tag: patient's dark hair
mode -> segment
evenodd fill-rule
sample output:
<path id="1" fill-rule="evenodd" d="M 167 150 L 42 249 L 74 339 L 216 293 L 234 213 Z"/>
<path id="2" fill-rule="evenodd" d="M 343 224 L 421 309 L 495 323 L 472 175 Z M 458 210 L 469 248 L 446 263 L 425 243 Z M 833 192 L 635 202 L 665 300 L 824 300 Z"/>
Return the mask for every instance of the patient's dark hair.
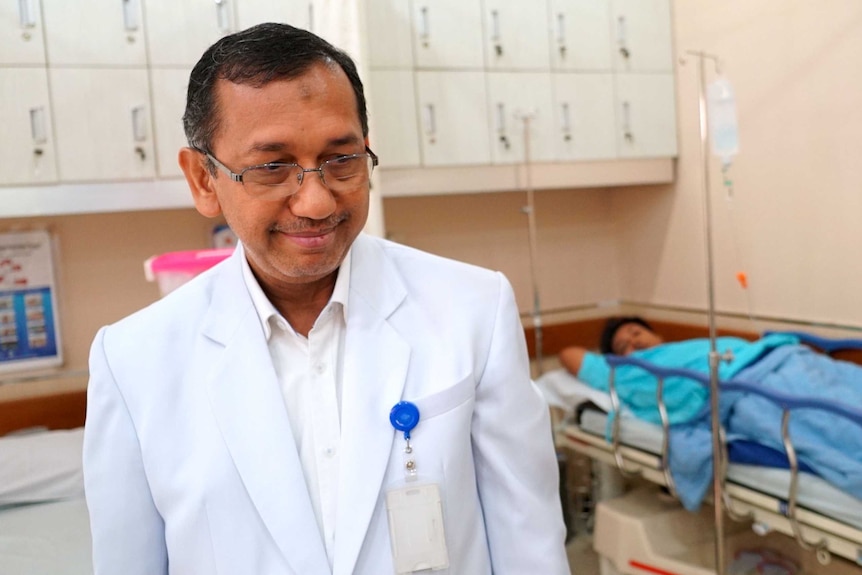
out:
<path id="1" fill-rule="evenodd" d="M 600 352 L 603 354 L 609 354 L 613 353 L 612 347 L 613 339 L 619 328 L 628 323 L 636 323 L 651 331 L 654 331 L 651 325 L 645 320 L 638 316 L 622 316 L 620 317 L 613 317 L 608 319 L 603 329 L 600 339 Z"/>

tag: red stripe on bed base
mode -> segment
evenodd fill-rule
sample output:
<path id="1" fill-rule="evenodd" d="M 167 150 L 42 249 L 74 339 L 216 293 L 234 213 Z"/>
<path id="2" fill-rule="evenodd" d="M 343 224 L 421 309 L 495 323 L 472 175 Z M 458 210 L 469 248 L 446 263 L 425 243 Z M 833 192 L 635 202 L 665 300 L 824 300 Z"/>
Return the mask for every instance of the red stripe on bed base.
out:
<path id="1" fill-rule="evenodd" d="M 634 560 L 630 560 L 629 565 L 635 568 L 641 569 L 645 571 L 659 575 L 679 575 L 678 573 L 662 569 L 645 564 Z"/>

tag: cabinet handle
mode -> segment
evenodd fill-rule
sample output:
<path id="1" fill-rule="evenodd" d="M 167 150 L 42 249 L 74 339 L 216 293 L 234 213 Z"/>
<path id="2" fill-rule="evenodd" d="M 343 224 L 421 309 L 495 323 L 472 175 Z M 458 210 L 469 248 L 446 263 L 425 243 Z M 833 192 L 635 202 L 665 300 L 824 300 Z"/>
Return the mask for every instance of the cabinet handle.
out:
<path id="1" fill-rule="evenodd" d="M 433 143 L 436 141 L 436 118 L 434 104 L 426 104 L 424 108 L 424 116 L 425 130 L 430 142 Z"/>
<path id="2" fill-rule="evenodd" d="M 428 12 L 428 8 L 424 6 L 420 8 L 419 31 L 419 37 L 422 43 L 423 47 L 428 47 L 430 39 L 430 26 Z"/>
<path id="3" fill-rule="evenodd" d="M 634 136 L 631 127 L 631 115 L 630 104 L 627 100 L 622 103 L 622 122 L 623 134 L 626 141 L 630 143 L 634 141 Z"/>
<path id="4" fill-rule="evenodd" d="M 214 0 L 216 6 L 217 24 L 220 31 L 227 33 L 231 31 L 231 20 L 229 12 L 229 7 L 228 0 Z"/>
<path id="5" fill-rule="evenodd" d="M 36 25 L 36 19 L 35 8 L 33 4 L 34 0 L 19 0 L 19 20 L 21 29 L 34 28 Z"/>
<path id="6" fill-rule="evenodd" d="M 619 16 L 617 20 L 617 38 L 620 54 L 627 60 L 630 56 L 630 51 L 627 45 L 627 29 L 625 16 Z"/>
<path id="7" fill-rule="evenodd" d="M 136 142 L 142 142 L 147 140 L 146 110 L 143 104 L 133 107 L 131 113 L 132 117 L 133 137 Z"/>
<path id="8" fill-rule="evenodd" d="M 137 31 L 139 27 L 138 14 L 138 0 L 122 0 L 125 30 L 129 32 Z"/>
<path id="9" fill-rule="evenodd" d="M 30 108 L 29 114 L 30 112 L 31 133 L 33 142 L 36 145 L 41 145 L 47 143 L 47 130 L 45 118 L 45 110 L 43 106 Z"/>
<path id="10" fill-rule="evenodd" d="M 562 58 L 566 56 L 567 49 L 566 42 L 565 15 L 564 13 L 559 13 L 557 16 L 557 37 L 558 49 Z"/>
<path id="11" fill-rule="evenodd" d="M 571 132 L 570 111 L 570 107 L 568 103 L 562 103 L 561 108 L 561 129 L 563 136 L 564 141 L 569 141 L 572 139 Z"/>
<path id="12" fill-rule="evenodd" d="M 494 45 L 494 50 L 497 57 L 502 57 L 503 53 L 503 47 L 501 42 L 500 19 L 498 10 L 491 10 L 492 37 L 491 38 Z"/>

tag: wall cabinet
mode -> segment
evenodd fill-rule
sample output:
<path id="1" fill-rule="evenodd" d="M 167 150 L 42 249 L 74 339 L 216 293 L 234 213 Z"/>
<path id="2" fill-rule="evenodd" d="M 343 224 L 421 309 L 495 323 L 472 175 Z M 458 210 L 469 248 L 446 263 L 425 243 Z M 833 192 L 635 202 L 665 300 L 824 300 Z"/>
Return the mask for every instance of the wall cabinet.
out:
<path id="1" fill-rule="evenodd" d="M 112 65 L 145 66 L 146 62 L 144 27 L 141 0 L 79 0 L 72 2 L 65 0 L 42 0 L 48 63 L 52 66 Z"/>
<path id="2" fill-rule="evenodd" d="M 677 152 L 675 124 L 675 104 L 673 75 L 664 74 L 626 74 L 616 76 L 617 103 L 619 107 L 618 144 L 619 156 L 627 158 L 640 157 L 675 156 Z"/>
<path id="3" fill-rule="evenodd" d="M 551 66 L 554 70 L 569 71 L 608 71 L 612 69 L 612 63 L 610 27 L 610 6 L 607 0 L 549 0 L 548 28 L 551 32 Z"/>
<path id="4" fill-rule="evenodd" d="M 17 2 L 6 2 L 0 3 L 0 66 L 13 64 L 18 65 L 45 65 L 45 54 L 41 8 L 39 0 L 21 0 Z"/>
<path id="5" fill-rule="evenodd" d="M 424 166 L 441 166 L 491 163 L 485 77 L 481 72 L 465 71 L 422 71 L 416 73 L 417 99 L 421 117 L 421 147 Z"/>
<path id="6" fill-rule="evenodd" d="M 481 0 L 413 0 L 413 39 L 415 66 L 420 69 L 482 69 L 484 64 Z M 390 0 L 382 9 L 389 10 L 389 6 L 402 0 Z"/>
<path id="7" fill-rule="evenodd" d="M 614 76 L 609 73 L 581 74 L 569 73 L 558 73 L 553 75 L 554 110 L 556 115 L 555 129 L 551 136 L 555 149 L 555 157 L 561 161 L 598 160 L 608 160 L 617 157 L 616 117 Z"/>
<path id="8" fill-rule="evenodd" d="M 493 134 L 492 163 L 497 164 L 523 163 L 528 159 L 532 162 L 545 162 L 554 160 L 551 76 L 549 74 L 533 72 L 516 73 L 512 72 L 494 72 L 487 75 L 490 122 Z M 528 122 L 529 131 L 525 130 L 525 122 Z M 528 138 L 529 149 L 525 146 Z"/>
<path id="9" fill-rule="evenodd" d="M 155 159 L 149 99 L 149 85 L 146 70 L 122 69 L 76 69 L 56 68 L 49 71 L 55 128 L 59 176 L 63 181 L 128 180 L 155 176 Z M 93 101 L 93 94 L 104 94 L 97 101 Z"/>
<path id="10" fill-rule="evenodd" d="M 51 108 L 49 104 L 47 73 L 44 68 L 0 68 L 0 123 L 3 127 L 3 135 L 0 139 L 0 183 L 9 184 L 50 183 L 56 180 L 56 171 L 54 141 L 52 130 Z"/>
<path id="11" fill-rule="evenodd" d="M 669 0 L 612 0 L 612 15 L 616 45 L 614 52 L 614 66 L 617 71 L 643 72 L 648 71 L 673 72 L 673 57 L 671 45 L 671 17 Z"/>
<path id="12" fill-rule="evenodd" d="M 548 14 L 546 2 L 513 2 L 509 0 L 483 0 L 483 27 L 485 67 L 490 70 L 546 70 L 550 67 L 549 54 Z"/>
<path id="13" fill-rule="evenodd" d="M 389 170 L 413 170 L 412 179 L 428 181 L 428 169 L 465 166 L 490 167 L 531 163 L 545 166 L 599 161 L 606 170 L 613 170 L 610 160 L 655 159 L 669 162 L 677 154 L 670 0 L 548 0 L 528 3 L 509 0 L 412 0 L 369 0 L 369 49 L 372 78 L 372 106 L 377 106 L 371 139 L 397 143 L 390 164 L 385 143 L 380 145 L 382 175 Z M 403 171 L 394 179 L 401 185 L 411 180 L 410 172 Z M 405 20 L 411 25 L 412 41 L 408 42 L 403 26 Z M 433 193 L 424 182 L 413 189 Z M 558 188 L 572 183 L 561 178 Z M 511 185 L 506 178 L 497 190 Z M 418 137 L 419 155 L 412 143 Z"/>
<path id="14" fill-rule="evenodd" d="M 205 49 L 223 35 L 265 21 L 283 21 L 329 36 L 362 37 L 363 52 L 359 54 L 369 101 L 372 146 L 381 158 L 380 179 L 384 195 L 516 189 L 516 172 L 527 158 L 539 167 L 535 180 L 545 187 L 588 185 L 569 176 L 603 170 L 593 181 L 607 185 L 636 183 L 637 160 L 659 158 L 668 164 L 643 168 L 644 182 L 666 177 L 676 150 L 674 83 L 669 0 L 364 0 L 348 6 L 329 0 L 11 0 L 0 5 L 0 117 L 7 135 L 0 143 L 0 192 L 14 198 L 13 186 L 28 185 L 33 194 L 44 186 L 79 190 L 100 185 L 115 191 L 117 182 L 168 191 L 164 205 L 175 206 L 183 183 L 176 152 L 186 144 L 182 123 L 189 72 Z M 140 205 L 130 190 L 127 209 Z M 158 207 L 158 200 L 147 200 L 146 207 Z M 628 176 L 616 176 L 624 163 Z M 17 215 L 12 207 L 0 215 Z"/>

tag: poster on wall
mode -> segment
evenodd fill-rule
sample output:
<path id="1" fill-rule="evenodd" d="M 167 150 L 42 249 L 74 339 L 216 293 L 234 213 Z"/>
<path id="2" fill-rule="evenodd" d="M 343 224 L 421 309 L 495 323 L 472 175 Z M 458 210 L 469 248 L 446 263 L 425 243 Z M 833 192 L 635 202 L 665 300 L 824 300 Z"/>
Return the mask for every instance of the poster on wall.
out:
<path id="1" fill-rule="evenodd" d="M 5 372 L 45 368 L 60 365 L 62 361 L 59 327 L 56 311 L 56 286 L 54 272 L 54 256 L 51 234 L 45 230 L 0 233 L 0 373 Z"/>

